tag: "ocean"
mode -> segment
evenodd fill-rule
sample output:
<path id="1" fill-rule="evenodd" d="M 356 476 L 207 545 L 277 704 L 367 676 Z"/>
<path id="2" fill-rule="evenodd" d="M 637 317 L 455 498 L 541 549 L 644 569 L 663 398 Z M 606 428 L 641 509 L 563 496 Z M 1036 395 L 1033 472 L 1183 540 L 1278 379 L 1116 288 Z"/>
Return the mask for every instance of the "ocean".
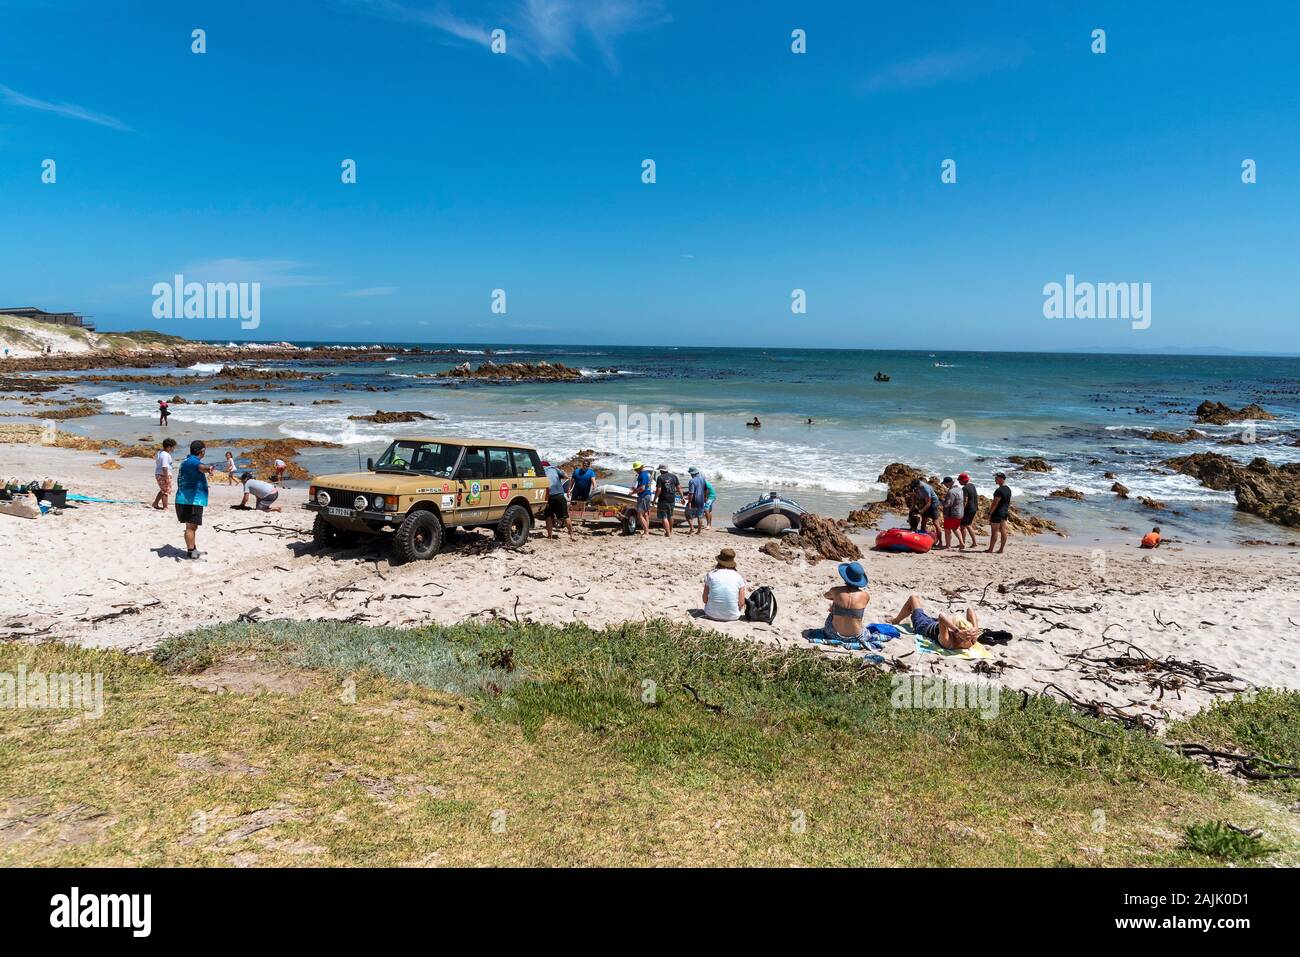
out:
<path id="1" fill-rule="evenodd" d="M 695 464 L 715 481 L 725 513 L 769 490 L 779 490 L 818 512 L 840 516 L 878 495 L 877 478 L 887 463 L 905 462 L 941 476 L 967 471 L 987 495 L 995 470 L 1007 470 L 1017 503 L 1034 507 L 1085 541 L 1128 537 L 1158 522 L 1169 536 L 1199 543 L 1288 538 L 1284 530 L 1235 511 L 1232 493 L 1204 489 L 1194 480 L 1159 469 L 1160 459 L 1211 450 L 1245 461 L 1260 454 L 1276 464 L 1300 460 L 1300 359 L 961 352 L 419 344 L 426 349 L 458 349 L 454 355 L 399 355 L 388 361 L 335 365 L 306 358 L 293 367 L 326 375 L 323 380 L 291 381 L 270 392 L 213 392 L 205 384 L 217 367 L 192 367 L 195 386 L 181 393 L 188 399 L 266 397 L 270 402 L 174 407 L 171 434 L 209 438 L 271 436 L 341 442 L 343 450 L 308 450 L 301 461 L 314 472 L 353 468 L 397 434 L 438 433 L 491 436 L 535 443 L 545 456 L 563 460 L 580 448 L 595 448 L 598 462 L 626 481 L 634 458 L 678 470 Z M 102 399 L 111 414 L 65 424 L 91 434 L 156 434 L 156 401 L 168 391 L 151 386 L 124 389 L 109 383 L 81 390 Z M 447 386 L 431 376 L 463 361 L 482 362 L 490 348 L 493 361 L 559 362 L 585 371 L 580 382 Z M 1175 445 L 1145 439 L 1146 430 L 1182 431 L 1194 425 L 1192 410 L 1205 398 L 1237 407 L 1254 401 L 1279 417 L 1275 421 L 1202 428 L 1207 438 Z M 348 419 L 378 410 L 425 412 L 434 422 L 384 426 Z M 1021 472 L 1007 462 L 1010 455 L 1041 456 L 1054 465 L 1051 473 Z M 1085 493 L 1084 501 L 1038 500 L 1066 486 Z M 1131 490 L 1131 500 L 1116 500 L 1108 471 Z M 1140 495 L 1167 503 L 1169 510 L 1153 513 L 1137 503 Z M 328 343 L 298 343 L 324 353 Z M 1244 436 L 1249 444 L 1220 444 Z M 761 429 L 745 425 L 757 416 Z"/>

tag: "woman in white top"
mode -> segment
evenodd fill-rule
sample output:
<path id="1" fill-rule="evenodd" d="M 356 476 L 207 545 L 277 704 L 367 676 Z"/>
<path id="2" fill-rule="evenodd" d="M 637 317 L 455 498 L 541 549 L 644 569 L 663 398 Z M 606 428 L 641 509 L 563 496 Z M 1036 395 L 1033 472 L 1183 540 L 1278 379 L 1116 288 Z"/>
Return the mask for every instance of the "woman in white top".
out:
<path id="1" fill-rule="evenodd" d="M 155 509 L 164 510 L 168 507 L 168 497 L 173 485 L 173 459 L 171 453 L 178 443 L 173 439 L 169 438 L 164 440 L 162 447 L 155 455 L 155 478 L 159 489 L 152 504 Z"/>
<path id="2" fill-rule="evenodd" d="M 717 557 L 717 567 L 705 575 L 703 595 L 705 617 L 719 621 L 732 621 L 740 619 L 744 613 L 747 587 L 745 580 L 736 570 L 735 555 L 731 548 L 723 548 Z"/>

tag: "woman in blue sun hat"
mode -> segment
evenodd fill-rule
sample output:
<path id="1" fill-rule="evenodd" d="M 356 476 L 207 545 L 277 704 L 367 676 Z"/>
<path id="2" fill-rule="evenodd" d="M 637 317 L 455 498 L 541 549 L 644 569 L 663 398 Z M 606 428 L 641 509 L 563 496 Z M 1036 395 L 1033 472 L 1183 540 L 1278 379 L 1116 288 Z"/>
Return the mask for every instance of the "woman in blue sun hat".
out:
<path id="1" fill-rule="evenodd" d="M 862 566 L 856 562 L 839 564 L 837 571 L 845 584 L 833 586 L 823 596 L 832 603 L 824 628 L 826 638 L 844 641 L 853 641 L 861 639 L 865 630 L 865 610 L 870 601 L 870 594 L 867 590 L 868 578 Z"/>

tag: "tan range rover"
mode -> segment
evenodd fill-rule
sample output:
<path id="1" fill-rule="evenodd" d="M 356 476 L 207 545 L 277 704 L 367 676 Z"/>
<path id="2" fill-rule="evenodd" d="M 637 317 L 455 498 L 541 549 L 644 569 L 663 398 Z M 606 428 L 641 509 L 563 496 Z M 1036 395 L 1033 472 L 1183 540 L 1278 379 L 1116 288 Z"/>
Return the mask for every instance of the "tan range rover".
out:
<path id="1" fill-rule="evenodd" d="M 392 553 L 395 562 L 432 558 L 441 549 L 446 529 L 493 526 L 498 542 L 517 547 L 525 544 L 535 516 L 545 508 L 549 483 L 536 450 L 530 446 L 493 440 L 443 437 L 413 437 L 394 440 L 378 460 L 369 460 L 366 472 L 324 475 L 313 478 L 306 507 L 316 513 L 312 540 L 321 545 L 338 545 L 361 535 L 374 535 L 393 528 Z"/>

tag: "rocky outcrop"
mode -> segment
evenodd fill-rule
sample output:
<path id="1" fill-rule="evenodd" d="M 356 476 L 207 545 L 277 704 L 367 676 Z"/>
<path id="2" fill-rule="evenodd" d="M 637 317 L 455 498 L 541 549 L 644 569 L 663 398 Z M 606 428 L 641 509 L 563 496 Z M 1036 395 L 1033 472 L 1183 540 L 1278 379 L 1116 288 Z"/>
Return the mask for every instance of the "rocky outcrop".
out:
<path id="1" fill-rule="evenodd" d="M 1052 471 L 1052 467 L 1047 461 L 1040 457 L 1009 456 L 1008 461 L 1020 467 L 1022 471 L 1039 472 L 1046 473 Z"/>
<path id="2" fill-rule="evenodd" d="M 1238 509 L 1271 522 L 1289 527 L 1300 527 L 1300 462 L 1276 466 L 1259 456 L 1246 465 L 1218 453 L 1198 453 L 1193 455 L 1166 460 L 1163 464 L 1182 474 L 1193 476 L 1204 486 L 1216 490 L 1234 492 Z"/>
<path id="3" fill-rule="evenodd" d="M 394 350 L 369 347 L 307 350 L 287 344 L 242 347 L 214 346 L 197 343 L 187 343 L 181 346 L 148 349 L 92 350 L 8 359 L 5 371 L 23 372 L 36 371 L 75 371 L 111 368 L 146 368 L 171 367 L 184 368 L 197 363 L 280 360 L 310 361 L 314 364 L 332 364 L 382 360 L 394 354 Z M 271 374 L 259 373 L 246 378 L 297 378 L 276 375 L 274 370 Z M 419 350 L 409 350 L 418 355 Z"/>
<path id="4" fill-rule="evenodd" d="M 583 378 L 581 371 L 558 363 L 541 362 L 535 363 L 516 362 L 501 364 L 486 360 L 475 369 L 467 362 L 437 374 L 438 378 L 469 381 L 494 382 L 526 382 L 569 381 Z"/>
<path id="5" fill-rule="evenodd" d="M 319 380 L 324 378 L 324 374 L 314 373 L 309 373 L 288 369 L 259 369 L 240 366 L 223 365 L 213 378 L 235 380 Z"/>
<path id="6" fill-rule="evenodd" d="M 925 481 L 938 491 L 942 488 L 939 478 L 927 475 L 920 470 L 902 463 L 890 463 L 876 480 L 888 486 L 885 500 L 852 511 L 845 522 L 849 528 L 872 528 L 888 513 L 909 514 L 912 484 L 918 479 Z M 1025 514 L 1012 505 L 1008 521 L 1011 529 L 1022 534 L 1039 534 L 1050 532 L 1063 536 L 1064 532 L 1053 522 L 1039 516 Z M 978 512 L 974 527 L 978 531 L 987 530 L 987 519 L 992 503 L 989 497 L 980 494 Z"/>
<path id="7" fill-rule="evenodd" d="M 1049 498 L 1057 498 L 1075 500 L 1083 500 L 1085 497 L 1083 493 L 1071 488 L 1065 488 L 1057 489 L 1049 493 Z"/>
<path id="8" fill-rule="evenodd" d="M 559 465 L 558 467 L 565 475 L 572 475 L 574 470 L 582 466 L 584 462 L 593 460 L 597 453 L 590 449 L 584 449 L 577 452 Z M 596 474 L 597 479 L 605 479 L 614 473 L 610 470 L 593 464 L 592 467 Z M 681 481 L 685 481 L 684 475 Z"/>
<path id="9" fill-rule="evenodd" d="M 1277 417 L 1253 403 L 1236 410 L 1232 409 L 1221 402 L 1213 402 L 1206 400 L 1197 407 L 1195 414 L 1197 423 L 1220 425 L 1226 425 L 1236 422 L 1248 420 L 1272 420 Z"/>
<path id="10" fill-rule="evenodd" d="M 349 420 L 370 422 L 380 424 L 387 424 L 406 423 L 424 420 L 433 420 L 434 417 L 418 411 L 386 412 L 378 409 L 375 413 L 368 415 L 348 415 Z"/>
<path id="11" fill-rule="evenodd" d="M 1116 494 L 1119 499 L 1127 499 L 1129 496 L 1129 489 L 1120 482 L 1116 481 L 1112 485 L 1110 490 Z"/>
<path id="12" fill-rule="evenodd" d="M 1173 444 L 1184 444 L 1191 441 L 1204 439 L 1208 437 L 1205 433 L 1195 429 L 1188 429 L 1181 433 L 1176 433 L 1163 430 L 1154 430 L 1146 433 L 1143 437 L 1149 440 Z"/>

